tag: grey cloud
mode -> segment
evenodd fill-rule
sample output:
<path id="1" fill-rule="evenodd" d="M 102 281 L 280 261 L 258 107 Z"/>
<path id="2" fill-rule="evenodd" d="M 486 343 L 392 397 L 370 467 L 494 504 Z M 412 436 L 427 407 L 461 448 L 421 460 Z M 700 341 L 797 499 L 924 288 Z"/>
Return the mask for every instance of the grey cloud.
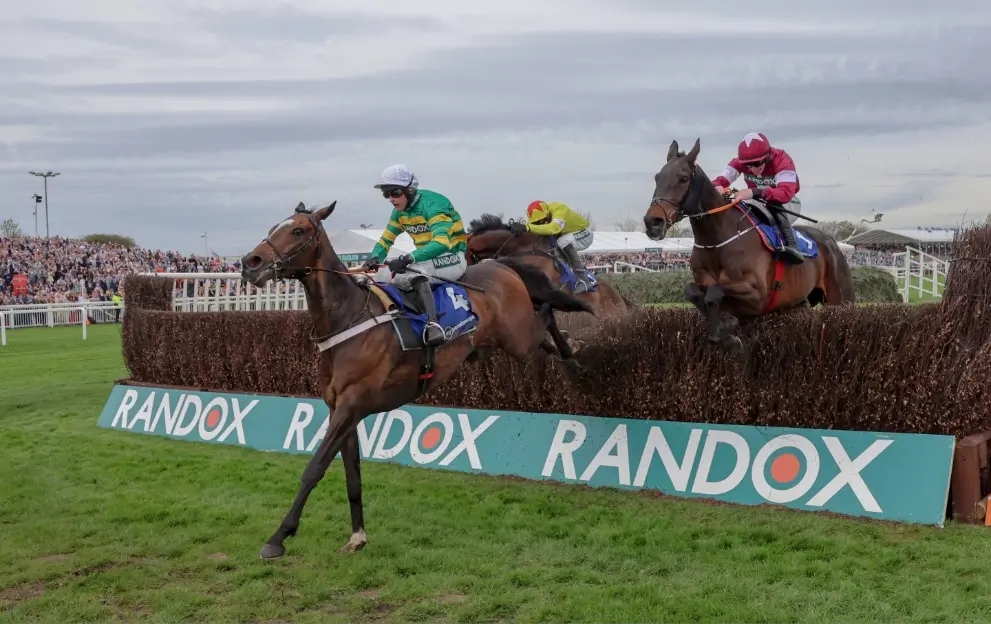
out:
<path id="1" fill-rule="evenodd" d="M 167 42 L 157 37 L 155 32 L 149 33 L 150 24 L 128 24 L 66 19 L 54 17 L 45 17 L 9 21 L 3 31 L 30 31 L 40 35 L 47 34 L 58 34 L 91 40 L 91 41 L 139 50 L 143 53 L 153 52 L 175 54 L 175 48 Z M 49 61 L 44 63 L 50 71 L 64 71 L 63 58 L 55 62 Z M 65 61 L 81 63 L 71 55 L 65 55 Z M 85 63 L 92 66 L 92 59 L 87 59 Z"/>
<path id="2" fill-rule="evenodd" d="M 217 35 L 240 40 L 321 42 L 339 35 L 370 34 L 393 32 L 411 29 L 437 32 L 443 29 L 443 22 L 425 17 L 407 17 L 400 20 L 390 16 L 358 12 L 339 12 L 331 14 L 301 10 L 293 5 L 282 4 L 265 10 L 242 10 L 218 12 L 198 11 L 191 14 L 203 28 Z"/>
<path id="3" fill-rule="evenodd" d="M 89 85 L 80 87 L 36 87 L 37 103 L 0 106 L 0 124 L 30 124 L 45 127 L 60 143 L 28 142 L 17 144 L 17 160 L 57 167 L 61 162 L 106 159 L 62 179 L 52 191 L 59 215 L 53 222 L 76 232 L 89 227 L 90 209 L 122 230 L 137 232 L 143 245 L 166 246 L 195 237 L 190 229 L 218 229 L 210 238 L 222 252 L 224 241 L 254 240 L 260 234 L 241 224 L 264 210 L 266 226 L 291 209 L 296 188 L 305 185 L 287 163 L 315 157 L 331 157 L 370 139 L 430 137 L 455 131 L 472 132 L 483 150 L 486 132 L 573 128 L 576 143 L 589 139 L 586 129 L 605 123 L 627 128 L 613 138 L 635 146 L 702 140 L 703 159 L 719 161 L 711 145 L 734 141 L 744 132 L 758 126 L 778 142 L 825 137 L 868 137 L 883 132 L 909 133 L 990 118 L 991 74 L 984 60 L 991 55 L 991 44 L 977 27 L 898 36 L 872 35 L 754 37 L 744 32 L 737 35 L 544 34 L 488 41 L 473 48 L 438 53 L 414 70 L 327 81 L 236 81 Z M 282 98 L 295 109 L 276 112 L 102 114 L 98 111 L 62 114 L 47 108 L 48 98 L 69 100 L 80 95 L 147 96 Z M 648 185 L 654 163 L 646 163 L 643 172 L 607 173 L 582 179 L 584 192 L 592 185 Z M 335 223 L 357 225 L 362 209 L 376 198 L 354 191 Z M 34 192 L 20 166 L 5 166 L 0 186 Z M 169 155 L 186 161 L 127 176 L 128 162 L 151 162 Z M 901 181 L 891 186 L 885 208 L 916 200 Z M 233 179 L 221 175 L 254 162 L 264 174 Z M 13 77 L 7 85 L 9 94 L 29 88 L 25 78 Z M 58 203 L 70 198 L 87 209 L 64 213 Z M 813 216 L 828 215 L 831 205 L 820 199 Z M 298 36 L 319 39 L 326 28 L 319 26 Z M 246 27 L 239 31 L 247 40 L 255 35 Z"/>

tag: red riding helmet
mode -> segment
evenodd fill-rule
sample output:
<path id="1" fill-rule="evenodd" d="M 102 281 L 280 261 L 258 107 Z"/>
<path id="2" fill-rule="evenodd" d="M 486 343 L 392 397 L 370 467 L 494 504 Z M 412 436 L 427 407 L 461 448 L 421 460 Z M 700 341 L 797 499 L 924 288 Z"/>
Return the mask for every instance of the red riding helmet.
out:
<path id="1" fill-rule="evenodd" d="M 757 162 L 766 158 L 770 152 L 771 146 L 766 136 L 762 133 L 749 133 L 740 142 L 738 148 L 738 158 L 742 163 Z"/>

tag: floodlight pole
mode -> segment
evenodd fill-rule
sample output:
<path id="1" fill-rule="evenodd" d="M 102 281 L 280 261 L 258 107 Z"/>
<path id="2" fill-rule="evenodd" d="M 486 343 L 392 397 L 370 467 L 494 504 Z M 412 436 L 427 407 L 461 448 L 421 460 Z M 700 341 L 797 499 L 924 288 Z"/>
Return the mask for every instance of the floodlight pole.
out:
<path id="1" fill-rule="evenodd" d="M 49 228 L 48 205 L 47 179 L 50 177 L 54 177 L 60 175 L 60 172 L 55 172 L 49 171 L 45 173 L 40 173 L 31 171 L 30 174 L 38 177 L 42 177 L 44 181 L 44 195 L 45 207 L 46 229 L 46 239 L 50 237 Z"/>

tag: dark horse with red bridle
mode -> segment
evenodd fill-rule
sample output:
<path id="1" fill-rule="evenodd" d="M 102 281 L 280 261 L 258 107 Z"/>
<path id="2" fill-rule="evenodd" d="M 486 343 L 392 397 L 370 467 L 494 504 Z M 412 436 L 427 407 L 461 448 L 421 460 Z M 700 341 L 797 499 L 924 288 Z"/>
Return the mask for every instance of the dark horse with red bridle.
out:
<path id="1" fill-rule="evenodd" d="M 340 552 L 355 552 L 367 544 L 364 528 L 357 424 L 366 416 L 399 408 L 450 378 L 463 362 L 496 347 L 519 359 L 541 346 L 548 331 L 562 357 L 569 358 L 572 352 L 556 326 L 554 311 L 592 313 L 589 305 L 555 288 L 540 270 L 512 258 L 470 266 L 457 286 L 466 292 L 468 305 L 458 302 L 477 317 L 477 328 L 469 333 L 451 332 L 435 353 L 423 345 L 411 350 L 406 342 L 400 344 L 401 320 L 387 292 L 364 276 L 358 277 L 339 260 L 322 223 L 335 209 L 336 202 L 310 213 L 300 202 L 293 215 L 273 227 L 266 238 L 242 259 L 242 277 L 259 288 L 272 279 L 298 278 L 305 291 L 318 353 L 318 385 L 331 414 L 325 436 L 302 474 L 300 487 L 287 515 L 261 550 L 261 558 L 277 558 L 285 553 L 284 540 L 297 532 L 304 504 L 339 451 L 342 456 L 352 523 L 352 536 Z M 406 341 L 416 340 L 416 332 L 406 334 Z"/>
<path id="2" fill-rule="evenodd" d="M 735 333 L 739 318 L 752 318 L 803 305 L 854 303 L 855 293 L 851 270 L 834 238 L 815 228 L 798 226 L 793 229 L 817 244 L 818 252 L 815 258 L 806 258 L 802 264 L 791 265 L 770 251 L 761 229 L 769 220 L 759 207 L 734 201 L 728 203 L 696 162 L 701 146 L 698 139 L 688 154 L 679 152 L 676 140 L 671 143 L 665 165 L 655 176 L 655 192 L 644 218 L 646 234 L 653 240 L 663 239 L 669 227 L 683 218 L 689 218 L 695 242 L 690 261 L 694 282 L 686 287 L 685 295 L 707 319 L 711 341 L 730 351 L 739 353 L 743 344 Z"/>

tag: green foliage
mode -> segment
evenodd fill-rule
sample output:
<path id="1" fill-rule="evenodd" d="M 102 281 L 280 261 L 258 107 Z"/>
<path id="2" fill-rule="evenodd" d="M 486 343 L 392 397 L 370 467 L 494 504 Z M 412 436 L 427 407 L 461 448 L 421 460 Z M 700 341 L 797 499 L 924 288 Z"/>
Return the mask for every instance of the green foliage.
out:
<path id="1" fill-rule="evenodd" d="M 23 236 L 23 233 L 18 223 L 11 217 L 0 222 L 0 236 L 11 238 L 18 238 Z"/>
<path id="2" fill-rule="evenodd" d="M 902 302 L 902 298 L 893 275 L 889 272 L 882 269 L 867 267 L 852 268 L 852 272 L 857 296 L 857 302 L 866 303 L 895 303 Z"/>
<path id="3" fill-rule="evenodd" d="M 607 281 L 613 284 L 621 294 L 637 305 L 672 303 L 687 303 L 684 294 L 685 287 L 692 282 L 691 272 L 683 270 L 655 272 L 639 271 L 631 273 L 617 274 L 610 274 L 598 277 L 602 281 Z"/>
<path id="4" fill-rule="evenodd" d="M 128 248 L 136 247 L 136 242 L 132 237 L 113 234 L 90 234 L 82 237 L 82 240 L 93 244 L 101 244 L 122 246 Z"/>
<path id="5" fill-rule="evenodd" d="M 692 282 L 691 271 L 676 270 L 652 273 L 644 271 L 622 274 L 611 274 L 600 278 L 615 285 L 620 293 L 638 305 L 655 304 L 688 303 L 684 296 L 685 287 Z M 883 303 L 893 303 L 902 302 L 894 277 L 885 270 L 867 267 L 857 267 L 852 269 L 858 302 Z"/>

